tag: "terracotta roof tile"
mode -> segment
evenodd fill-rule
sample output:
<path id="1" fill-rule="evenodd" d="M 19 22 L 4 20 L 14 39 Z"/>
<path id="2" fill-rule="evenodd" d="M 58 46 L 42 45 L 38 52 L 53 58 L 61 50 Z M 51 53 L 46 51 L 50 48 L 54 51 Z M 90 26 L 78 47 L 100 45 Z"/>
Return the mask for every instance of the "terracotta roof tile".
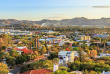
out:
<path id="1" fill-rule="evenodd" d="M 36 69 L 38 70 L 33 70 L 22 73 L 23 74 L 46 74 L 54 72 L 53 71 L 46 69 Z"/>

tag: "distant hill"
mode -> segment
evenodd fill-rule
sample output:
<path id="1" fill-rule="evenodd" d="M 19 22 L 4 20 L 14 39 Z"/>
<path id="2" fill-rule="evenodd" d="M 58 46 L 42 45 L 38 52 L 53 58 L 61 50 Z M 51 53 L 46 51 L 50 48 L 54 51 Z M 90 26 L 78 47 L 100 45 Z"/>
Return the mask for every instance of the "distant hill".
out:
<path id="1" fill-rule="evenodd" d="M 9 19 L 5 20 L 7 19 L 4 20 L 0 19 L 0 25 L 8 25 L 21 24 L 34 25 L 48 26 L 63 26 L 76 25 L 110 25 L 110 18 L 106 18 L 94 19 L 90 19 L 82 17 L 78 18 L 69 19 L 57 20 L 50 20 L 44 19 L 40 21 L 33 21 L 23 20 Z"/>

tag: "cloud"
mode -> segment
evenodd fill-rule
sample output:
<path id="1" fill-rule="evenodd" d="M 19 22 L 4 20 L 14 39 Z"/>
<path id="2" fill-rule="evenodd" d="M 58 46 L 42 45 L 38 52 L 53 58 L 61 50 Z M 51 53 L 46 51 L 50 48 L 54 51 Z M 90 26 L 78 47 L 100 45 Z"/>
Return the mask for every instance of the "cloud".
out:
<path id="1" fill-rule="evenodd" d="M 91 6 L 94 8 L 110 8 L 110 6 Z"/>

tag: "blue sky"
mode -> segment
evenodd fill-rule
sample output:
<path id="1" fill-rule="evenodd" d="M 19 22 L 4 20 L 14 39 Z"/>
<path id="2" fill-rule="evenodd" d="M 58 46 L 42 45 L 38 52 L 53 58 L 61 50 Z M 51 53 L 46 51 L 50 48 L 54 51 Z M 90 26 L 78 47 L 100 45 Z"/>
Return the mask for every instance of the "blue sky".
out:
<path id="1" fill-rule="evenodd" d="M 65 19 L 77 17 L 82 17 L 93 18 L 110 17 L 110 7 L 106 7 L 109 6 L 110 6 L 110 0 L 1 0 L 0 3 L 0 18 L 3 19 L 10 19 L 27 20 L 34 20 L 51 19 L 59 20 L 61 19 Z M 100 6 L 96 8 L 95 7 L 91 7 L 93 6 Z M 100 7 L 103 6 L 105 7 Z"/>

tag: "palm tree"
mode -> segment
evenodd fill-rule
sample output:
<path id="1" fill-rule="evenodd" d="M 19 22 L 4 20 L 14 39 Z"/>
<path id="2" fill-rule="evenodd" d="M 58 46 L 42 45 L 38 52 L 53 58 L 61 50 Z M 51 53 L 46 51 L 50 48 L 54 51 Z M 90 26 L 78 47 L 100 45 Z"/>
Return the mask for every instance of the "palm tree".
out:
<path id="1" fill-rule="evenodd" d="M 104 45 L 104 50 L 107 50 L 105 48 L 105 44 L 107 41 L 108 40 L 104 38 L 102 41 L 102 42 Z"/>

